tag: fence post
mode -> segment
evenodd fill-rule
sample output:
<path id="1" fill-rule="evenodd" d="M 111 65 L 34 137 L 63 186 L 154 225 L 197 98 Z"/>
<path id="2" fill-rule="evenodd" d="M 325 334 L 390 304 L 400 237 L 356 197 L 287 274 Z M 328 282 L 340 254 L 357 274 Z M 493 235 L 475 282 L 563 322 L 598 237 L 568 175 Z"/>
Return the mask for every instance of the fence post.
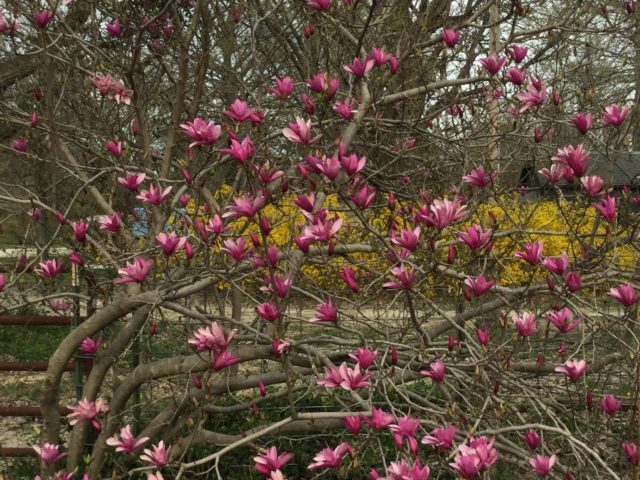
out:
<path id="1" fill-rule="evenodd" d="M 80 365 L 81 359 L 76 355 L 74 378 L 74 383 L 76 395 L 76 398 L 79 402 L 82 398 L 83 392 L 83 381 L 82 366 Z M 80 300 L 77 295 L 74 299 L 74 304 L 72 320 L 72 328 L 78 327 L 80 323 Z M 74 263 L 72 266 L 72 285 L 73 289 L 76 294 L 80 294 L 80 278 L 78 270 L 78 265 Z"/>

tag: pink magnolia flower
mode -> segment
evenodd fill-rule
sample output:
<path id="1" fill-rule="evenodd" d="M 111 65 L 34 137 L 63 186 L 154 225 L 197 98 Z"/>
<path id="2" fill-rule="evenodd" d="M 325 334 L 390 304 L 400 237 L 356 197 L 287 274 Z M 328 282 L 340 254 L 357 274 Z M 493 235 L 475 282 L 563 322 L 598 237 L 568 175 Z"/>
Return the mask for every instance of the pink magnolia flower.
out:
<path id="1" fill-rule="evenodd" d="M 6 280 L 4 275 L 0 274 L 0 291 L 1 293 L 4 289 L 6 285 Z"/>
<path id="2" fill-rule="evenodd" d="M 355 206 L 362 210 L 365 210 L 372 204 L 376 197 L 377 193 L 376 189 L 373 186 L 366 184 L 359 190 L 350 197 Z"/>
<path id="3" fill-rule="evenodd" d="M 616 287 L 610 289 L 609 294 L 611 296 L 620 303 L 626 307 L 629 307 L 635 304 L 640 298 L 640 293 L 637 293 L 633 284 L 629 283 L 630 284 L 623 284 Z"/>
<path id="4" fill-rule="evenodd" d="M 293 453 L 286 452 L 279 454 L 276 447 L 272 446 L 265 451 L 264 453 L 254 457 L 255 467 L 258 472 L 266 477 L 270 476 L 272 472 L 274 472 L 278 470 L 287 463 L 294 457 Z"/>
<path id="5" fill-rule="evenodd" d="M 573 116 L 572 120 L 574 124 L 578 130 L 582 135 L 586 134 L 590 128 L 592 123 L 592 114 L 585 114 L 581 112 Z"/>
<path id="6" fill-rule="evenodd" d="M 506 50 L 512 60 L 517 64 L 521 63 L 525 58 L 528 52 L 528 48 L 524 46 L 514 45 L 506 49 Z"/>
<path id="7" fill-rule="evenodd" d="M 10 142 L 9 146 L 16 151 L 23 153 L 27 152 L 28 148 L 28 139 L 24 138 L 15 138 Z"/>
<path id="8" fill-rule="evenodd" d="M 482 295 L 491 289 L 496 284 L 496 280 L 487 280 L 481 273 L 477 278 L 467 277 L 464 282 L 468 288 L 469 296 L 474 295 L 472 296 L 478 297 Z"/>
<path id="9" fill-rule="evenodd" d="M 489 57 L 483 58 L 479 60 L 482 65 L 492 76 L 498 73 L 503 66 L 506 62 L 506 57 L 498 57 L 496 53 L 492 53 Z"/>
<path id="10" fill-rule="evenodd" d="M 164 478 L 160 471 L 156 472 L 151 472 L 147 473 L 147 477 L 146 480 L 164 480 Z"/>
<path id="11" fill-rule="evenodd" d="M 356 362 L 361 368 L 366 369 L 370 367 L 373 364 L 378 353 L 377 349 L 373 351 L 367 348 L 362 348 L 358 347 L 355 354 L 350 352 L 349 357 Z"/>
<path id="12" fill-rule="evenodd" d="M 213 218 L 209 219 L 209 220 L 205 226 L 205 231 L 213 234 L 218 235 L 224 233 L 230 229 L 230 227 L 224 224 L 220 216 L 217 213 Z"/>
<path id="13" fill-rule="evenodd" d="M 276 167 L 271 167 L 266 163 L 259 166 L 257 177 L 259 181 L 267 185 L 272 183 L 279 179 L 284 177 L 285 173 L 281 170 L 277 170 Z M 286 181 L 282 183 L 284 185 Z"/>
<path id="14" fill-rule="evenodd" d="M 574 382 L 581 376 L 585 373 L 588 368 L 588 366 L 585 360 L 568 360 L 564 365 L 555 368 L 555 372 L 561 373 L 565 375 L 573 382 Z"/>
<path id="15" fill-rule="evenodd" d="M 55 15 L 46 9 L 40 11 L 34 10 L 33 13 L 33 18 L 34 22 L 38 28 L 43 29 L 48 25 Z"/>
<path id="16" fill-rule="evenodd" d="M 275 79 L 276 87 L 269 87 L 268 91 L 281 99 L 287 99 L 293 91 L 295 86 L 290 76 L 286 76 L 283 78 L 276 77 Z"/>
<path id="17" fill-rule="evenodd" d="M 558 150 L 555 156 L 552 157 L 552 161 L 568 167 L 572 170 L 574 175 L 578 177 L 582 177 L 588 169 L 590 164 L 589 159 L 590 154 L 584 150 L 584 145 L 581 144 L 576 147 L 569 145 Z"/>
<path id="18" fill-rule="evenodd" d="M 119 18 L 117 18 L 111 22 L 106 24 L 105 28 L 108 34 L 112 37 L 116 38 L 120 36 L 122 32 L 122 29 Z"/>
<path id="19" fill-rule="evenodd" d="M 555 463 L 557 460 L 557 455 L 549 456 L 551 457 L 539 455 L 529 459 L 529 463 L 531 466 L 535 474 L 540 477 L 544 477 L 548 476 Z"/>
<path id="20" fill-rule="evenodd" d="M 266 285 L 260 288 L 260 290 L 265 292 L 274 294 L 280 298 L 284 298 L 287 296 L 292 284 L 293 279 L 291 273 L 284 277 L 279 274 L 274 274 L 272 275 L 267 275 L 265 278 Z"/>
<path id="21" fill-rule="evenodd" d="M 623 403 L 613 395 L 604 395 L 601 400 L 598 406 L 605 413 L 612 416 L 619 410 Z"/>
<path id="22" fill-rule="evenodd" d="M 306 39 L 309 39 L 313 34 L 315 30 L 315 28 L 313 24 L 308 24 L 308 23 L 303 26 L 303 32 Z"/>
<path id="23" fill-rule="evenodd" d="M 629 108 L 625 107 L 621 109 L 617 104 L 612 104 L 607 106 L 602 113 L 602 125 L 609 125 L 620 126 L 624 121 L 629 112 Z"/>
<path id="24" fill-rule="evenodd" d="M 30 124 L 32 128 L 35 128 L 38 124 L 38 115 L 36 111 L 33 111 L 31 115 L 31 117 Z"/>
<path id="25" fill-rule="evenodd" d="M 166 233 L 162 232 L 155 236 L 156 240 L 159 244 L 165 256 L 171 256 L 179 250 L 183 248 L 187 240 L 187 237 L 178 237 L 175 232 Z"/>
<path id="26" fill-rule="evenodd" d="M 236 240 L 232 239 L 224 239 L 224 247 L 220 250 L 233 258 L 237 263 L 249 257 L 249 255 L 253 252 L 254 248 L 251 244 L 247 247 L 247 241 L 245 237 L 241 237 Z"/>
<path id="27" fill-rule="evenodd" d="M 480 461 L 480 470 L 487 470 L 498 460 L 499 456 L 498 452 L 494 447 L 495 439 L 487 440 L 487 438 L 483 436 L 476 438 L 471 438 L 469 441 L 469 445 L 460 445 L 459 450 L 462 455 L 472 455 L 477 457 Z"/>
<path id="28" fill-rule="evenodd" d="M 473 479 L 481 472 L 481 461 L 478 456 L 472 454 L 467 455 L 456 455 L 453 462 L 448 464 L 464 479 Z"/>
<path id="29" fill-rule="evenodd" d="M 505 75 L 504 78 L 515 85 L 520 85 L 526 80 L 527 72 L 526 70 L 522 70 L 517 67 L 512 67 L 514 68 L 509 69 Z"/>
<path id="30" fill-rule="evenodd" d="M 70 225 L 72 228 L 75 237 L 78 242 L 83 243 L 86 241 L 86 236 L 89 229 L 89 223 L 84 221 L 80 221 L 76 222 L 71 222 Z"/>
<path id="31" fill-rule="evenodd" d="M 213 362 L 212 367 L 214 371 L 218 371 L 231 366 L 238 363 L 242 360 L 240 357 L 235 356 L 228 351 L 227 350 L 214 354 Z"/>
<path id="32" fill-rule="evenodd" d="M 118 181 L 122 186 L 126 188 L 132 192 L 135 192 L 140 184 L 144 181 L 146 177 L 146 173 L 133 173 L 126 171 L 124 177 L 118 177 Z"/>
<path id="33" fill-rule="evenodd" d="M 442 41 L 450 48 L 454 48 L 457 44 L 459 40 L 460 36 L 460 32 L 454 29 L 445 29 L 441 34 Z"/>
<path id="34" fill-rule="evenodd" d="M 116 158 L 120 157 L 123 151 L 123 149 L 122 142 L 120 141 L 109 140 L 106 145 L 106 150 L 110 153 Z"/>
<path id="35" fill-rule="evenodd" d="M 391 242 L 396 245 L 414 253 L 418 246 L 421 231 L 420 227 L 416 227 L 414 230 L 402 229 L 399 237 L 397 237 L 394 230 L 391 231 Z"/>
<path id="36" fill-rule="evenodd" d="M 536 450 L 541 443 L 541 439 L 539 435 L 533 430 L 528 430 L 526 434 L 520 437 L 528 446 L 532 450 Z"/>
<path id="37" fill-rule="evenodd" d="M 583 320 L 581 317 L 575 320 L 573 318 L 573 314 L 569 308 L 565 307 L 559 310 L 554 310 L 547 313 L 547 318 L 560 332 L 564 334 L 568 333 L 579 326 Z"/>
<path id="38" fill-rule="evenodd" d="M 73 263 L 79 266 L 83 266 L 85 263 L 84 259 L 82 257 L 79 253 L 75 252 L 70 252 L 68 255 L 69 260 Z"/>
<path id="39" fill-rule="evenodd" d="M 343 66 L 344 70 L 352 74 L 358 78 L 364 77 L 373 67 L 375 62 L 374 59 L 366 59 L 362 60 L 358 58 L 354 58 L 352 65 L 347 65 Z"/>
<path id="40" fill-rule="evenodd" d="M 582 288 L 582 280 L 580 275 L 576 272 L 568 272 L 565 276 L 565 283 L 569 292 L 574 293 Z"/>
<path id="41" fill-rule="evenodd" d="M 399 60 L 394 56 L 393 55 L 389 61 L 390 73 L 393 75 L 395 75 L 399 69 Z"/>
<path id="42" fill-rule="evenodd" d="M 480 188 L 484 188 L 489 185 L 494 181 L 498 174 L 498 172 L 493 172 L 490 174 L 486 173 L 483 164 L 473 169 L 469 174 L 462 176 L 462 181 L 470 185 Z"/>
<path id="43" fill-rule="evenodd" d="M 313 115 L 315 112 L 316 107 L 314 102 L 312 98 L 307 95 L 306 93 L 302 93 L 301 98 L 305 111 L 308 115 Z"/>
<path id="44" fill-rule="evenodd" d="M 334 450 L 328 447 L 323 449 L 323 450 L 315 455 L 314 460 L 307 468 L 311 470 L 321 468 L 331 468 L 336 469 L 340 467 L 343 458 L 348 452 L 350 456 L 353 456 L 353 449 L 348 443 L 340 443 Z M 315 0 L 307 0 L 310 1 L 317 1 Z"/>
<path id="45" fill-rule="evenodd" d="M 117 235 L 120 233 L 122 224 L 121 221 L 121 214 L 116 212 L 110 214 L 105 218 L 100 219 L 98 222 L 100 225 L 99 229 L 109 231 Z"/>
<path id="46" fill-rule="evenodd" d="M 406 438 L 411 453 L 415 455 L 418 450 L 418 443 L 415 437 L 417 430 L 420 425 L 419 419 L 407 415 L 397 420 L 397 423 L 389 425 L 388 427 L 391 432 L 395 444 L 398 449 L 403 448 L 404 440 Z"/>
<path id="47" fill-rule="evenodd" d="M 168 196 L 171 190 L 172 190 L 172 186 L 167 187 L 163 190 L 155 184 L 151 184 L 148 190 L 143 189 L 136 197 L 144 202 L 152 204 L 157 206 L 161 205 Z"/>
<path id="48" fill-rule="evenodd" d="M 45 444 L 38 446 L 37 445 L 32 447 L 35 452 L 42 462 L 49 466 L 53 465 L 59 461 L 68 454 L 59 452 L 60 446 L 56 444 L 46 443 Z"/>
<path id="49" fill-rule="evenodd" d="M 320 162 L 316 162 L 315 167 L 317 168 L 318 172 L 323 174 L 330 180 L 335 180 L 338 176 L 340 172 L 341 165 L 338 159 L 333 157 L 329 157 L 323 156 Z"/>
<path id="50" fill-rule="evenodd" d="M 566 167 L 562 167 L 559 165 L 555 164 L 548 168 L 543 168 L 537 172 L 541 175 L 545 177 L 550 184 L 555 184 L 559 182 L 564 176 Z"/>
<path id="51" fill-rule="evenodd" d="M 98 352 L 103 340 L 101 336 L 96 340 L 90 337 L 86 337 L 79 345 L 78 350 L 82 353 L 89 355 L 94 355 Z"/>
<path id="52" fill-rule="evenodd" d="M 319 221 L 313 225 L 305 227 L 302 233 L 299 237 L 302 240 L 317 241 L 323 243 L 328 243 L 337 233 L 343 225 L 343 218 L 339 218 L 334 221 Z"/>
<path id="53" fill-rule="evenodd" d="M 115 100 L 117 104 L 123 103 L 127 105 L 130 105 L 132 94 L 133 96 L 133 91 L 129 89 L 126 89 L 122 80 L 120 80 L 113 83 L 110 87 L 107 93 L 107 99 Z"/>
<path id="54" fill-rule="evenodd" d="M 543 83 L 541 77 L 531 75 L 530 78 L 531 85 L 538 91 L 542 90 L 543 87 Z"/>
<path id="55" fill-rule="evenodd" d="M 630 463 L 635 464 L 640 463 L 640 458 L 638 454 L 638 446 L 634 443 L 626 442 L 622 444 L 627 459 Z"/>
<path id="56" fill-rule="evenodd" d="M 29 209 L 28 212 L 27 212 L 34 222 L 38 222 L 41 219 L 42 215 L 42 210 L 36 207 Z"/>
<path id="57" fill-rule="evenodd" d="M 356 175 L 356 174 L 361 172 L 364 168 L 367 160 L 365 156 L 358 158 L 356 154 L 352 154 L 348 155 L 340 155 L 340 160 L 342 167 L 346 173 L 350 176 Z"/>
<path id="58" fill-rule="evenodd" d="M 463 218 L 467 215 L 466 206 L 460 204 L 458 200 L 451 201 L 447 199 L 442 200 L 435 199 L 430 207 L 430 213 L 424 218 L 428 223 L 441 230 L 452 223 Z"/>
<path id="59" fill-rule="evenodd" d="M 542 261 L 542 266 L 548 270 L 559 275 L 563 275 L 567 269 L 569 264 L 569 259 L 567 253 L 563 251 L 559 257 L 547 257 Z"/>
<path id="60" fill-rule="evenodd" d="M 361 426 L 361 418 L 358 414 L 354 416 L 344 417 L 341 422 L 342 424 L 349 433 L 356 435 L 360 432 Z"/>
<path id="61" fill-rule="evenodd" d="M 291 344 L 283 340 L 276 338 L 272 340 L 272 351 L 274 355 L 276 358 L 280 358 L 282 354 L 289 350 L 290 345 Z"/>
<path id="62" fill-rule="evenodd" d="M 346 98 L 343 102 L 339 101 L 335 102 L 332 108 L 340 117 L 346 120 L 351 120 L 356 112 L 357 108 L 355 100 L 350 98 Z"/>
<path id="63" fill-rule="evenodd" d="M 396 280 L 383 283 L 383 288 L 396 289 L 411 289 L 413 285 L 415 279 L 416 271 L 413 267 L 408 272 L 405 264 L 403 264 L 398 267 L 395 267 L 390 270 L 392 274 Z"/>
<path id="64" fill-rule="evenodd" d="M 96 76 L 97 77 L 91 77 L 91 81 L 95 88 L 99 91 L 101 95 L 106 95 L 114 88 L 115 82 L 111 76 L 104 76 L 100 77 Z"/>
<path id="65" fill-rule="evenodd" d="M 153 265 L 153 260 L 147 260 L 144 258 L 139 256 L 135 258 L 133 262 L 127 262 L 125 267 L 119 269 L 118 272 L 122 278 L 117 279 L 113 282 L 117 284 L 130 283 L 142 283 L 150 271 Z"/>
<path id="66" fill-rule="evenodd" d="M 90 422 L 94 429 L 101 432 L 101 426 L 96 417 L 101 413 L 105 413 L 109 411 L 109 408 L 100 398 L 95 401 L 89 401 L 86 397 L 82 400 L 80 400 L 77 406 L 70 406 L 66 407 L 72 412 L 67 415 L 69 419 L 69 424 L 72 425 L 86 421 Z"/>
<path id="67" fill-rule="evenodd" d="M 615 222 L 616 214 L 616 197 L 609 196 L 600 201 L 602 202 L 592 203 L 593 206 L 600 214 L 609 224 L 613 224 Z"/>
<path id="68" fill-rule="evenodd" d="M 235 139 L 231 139 L 231 144 L 230 148 L 224 149 L 221 150 L 221 153 L 226 154 L 234 158 L 243 164 L 253 156 L 255 152 L 255 149 L 251 141 L 250 137 L 246 136 L 240 143 Z"/>
<path id="69" fill-rule="evenodd" d="M 440 452 L 448 450 L 452 448 L 457 428 L 453 425 L 449 425 L 445 427 L 437 427 L 428 435 L 424 436 L 421 442 L 422 444 L 431 445 L 437 448 Z"/>
<path id="70" fill-rule="evenodd" d="M 352 370 L 345 361 L 337 369 L 335 366 L 325 367 L 325 378 L 317 380 L 317 384 L 322 385 L 328 388 L 334 388 L 341 387 L 345 390 L 349 391 L 367 387 L 370 386 L 369 378 L 370 379 L 374 373 L 368 373 L 362 374 L 360 367 L 357 363 Z"/>
<path id="71" fill-rule="evenodd" d="M 488 329 L 479 329 L 479 327 L 476 331 L 476 334 L 479 342 L 481 346 L 485 346 L 488 345 L 490 338 L 490 330 Z"/>
<path id="72" fill-rule="evenodd" d="M 267 321 L 272 322 L 276 320 L 282 316 L 283 312 L 278 309 L 277 305 L 273 301 L 269 301 L 256 306 L 256 311 L 260 317 Z"/>
<path id="73" fill-rule="evenodd" d="M 373 59 L 375 67 L 379 67 L 390 61 L 393 57 L 393 55 L 389 53 L 385 53 L 383 48 L 379 48 L 373 47 L 369 56 L 369 58 Z"/>
<path id="74" fill-rule="evenodd" d="M 283 135 L 289 140 L 295 143 L 306 145 L 312 144 L 319 139 L 322 135 L 318 135 L 312 138 L 311 135 L 311 120 L 306 121 L 300 117 L 296 117 L 295 123 L 289 123 L 288 128 L 283 128 Z"/>
<path id="75" fill-rule="evenodd" d="M 473 250 L 478 249 L 485 245 L 494 232 L 491 228 L 485 230 L 481 225 L 475 224 L 461 232 L 456 232 L 456 235 L 459 241 L 463 242 Z"/>
<path id="76" fill-rule="evenodd" d="M 357 276 L 356 271 L 346 266 L 338 273 L 338 277 L 346 283 L 348 287 L 352 290 L 353 293 L 357 293 L 359 291 L 359 287 L 357 283 Z"/>
<path id="77" fill-rule="evenodd" d="M 217 322 L 212 322 L 209 327 L 203 327 L 194 332 L 194 338 L 188 339 L 188 344 L 195 345 L 197 352 L 209 351 L 212 352 L 221 352 L 226 350 L 234 337 L 237 331 L 236 329 L 231 330 L 226 337 L 224 331 Z"/>
<path id="78" fill-rule="evenodd" d="M 5 20 L 3 15 L 1 13 L 0 15 L 0 33 L 7 33 L 17 32 L 20 28 L 20 24 L 15 20 Z"/>
<path id="79" fill-rule="evenodd" d="M 333 98 L 339 86 L 339 80 L 335 78 L 331 79 L 328 76 L 326 72 L 322 72 L 313 76 L 305 82 L 310 90 L 317 93 L 324 94 L 328 97 L 329 100 Z"/>
<path id="80" fill-rule="evenodd" d="M 40 262 L 36 268 L 34 268 L 35 273 L 39 275 L 42 278 L 54 278 L 63 271 L 64 265 L 62 261 L 57 259 L 47 260 Z"/>
<path id="81" fill-rule="evenodd" d="M 211 145 L 217 141 L 221 134 L 221 126 L 217 126 L 213 121 L 206 121 L 199 117 L 197 117 L 192 122 L 188 122 L 179 126 L 187 136 L 194 141 L 188 147 L 192 148 L 196 146 Z"/>
<path id="82" fill-rule="evenodd" d="M 254 125 L 262 122 L 266 114 L 261 112 L 257 112 L 254 108 L 250 107 L 246 102 L 237 98 L 230 106 L 228 110 L 223 111 L 223 114 L 235 121 L 240 123 L 248 120 Z"/>
<path id="83" fill-rule="evenodd" d="M 309 319 L 309 322 L 314 323 L 336 323 L 338 318 L 338 310 L 332 298 L 328 298 L 328 300 L 324 303 L 318 304 L 314 310 L 319 314 Z"/>
<path id="84" fill-rule="evenodd" d="M 529 85 L 527 93 L 520 93 L 516 94 L 517 99 L 519 100 L 521 104 L 518 113 L 523 113 L 530 109 L 531 109 L 543 104 L 546 99 L 547 95 L 547 90 L 543 88 L 540 90 L 536 89 L 533 85 Z"/>
<path id="85" fill-rule="evenodd" d="M 132 453 L 150 439 L 147 437 L 142 437 L 138 439 L 135 438 L 131 430 L 131 426 L 128 424 L 120 430 L 120 439 L 117 434 L 111 437 L 106 440 L 107 445 L 111 446 L 116 448 L 116 452 Z"/>
<path id="86" fill-rule="evenodd" d="M 307 0 L 307 1 L 306 5 L 311 8 L 315 10 L 321 11 L 325 11 L 330 9 L 332 5 L 332 0 Z"/>
<path id="87" fill-rule="evenodd" d="M 423 467 L 419 457 L 411 467 L 404 458 L 397 462 L 391 462 L 388 469 L 388 476 L 384 477 L 380 477 L 374 469 L 370 474 L 371 478 L 374 480 L 429 480 L 430 470 L 428 466 L 424 465 Z"/>
<path id="88" fill-rule="evenodd" d="M 385 412 L 380 408 L 372 407 L 372 415 L 369 417 L 363 417 L 363 420 L 372 428 L 380 430 L 386 428 L 393 423 L 394 419 L 393 415 Z"/>
<path id="89" fill-rule="evenodd" d="M 440 360 L 437 361 L 430 364 L 429 369 L 421 370 L 420 372 L 422 376 L 430 378 L 437 383 L 441 383 L 444 381 L 445 371 L 445 364 Z"/>
<path id="90" fill-rule="evenodd" d="M 260 194 L 253 199 L 247 192 L 241 197 L 237 197 L 233 199 L 234 205 L 228 206 L 226 211 L 222 216 L 222 218 L 230 218 L 235 219 L 244 217 L 251 218 L 262 209 L 266 203 L 266 198 Z"/>
<path id="91" fill-rule="evenodd" d="M 523 337 L 528 337 L 534 335 L 537 331 L 537 323 L 536 318 L 534 314 L 530 312 L 523 312 L 522 314 L 514 313 L 512 319 L 515 327 L 519 334 Z"/>
<path id="92" fill-rule="evenodd" d="M 59 299 L 52 299 L 48 301 L 48 305 L 51 310 L 55 312 L 66 312 L 70 311 L 73 307 L 73 303 L 67 300 L 58 298 Z"/>
<path id="93" fill-rule="evenodd" d="M 141 460 L 154 465 L 159 469 L 163 468 L 169 461 L 169 457 L 168 453 L 169 449 L 165 449 L 165 445 L 163 441 L 161 441 L 156 445 L 152 445 L 152 449 L 145 449 L 144 454 L 140 456 Z"/>
<path id="94" fill-rule="evenodd" d="M 580 179 L 581 184 L 587 195 L 591 197 L 597 197 L 601 196 L 605 194 L 604 185 L 604 181 L 601 177 L 596 175 L 590 176 L 585 176 Z"/>

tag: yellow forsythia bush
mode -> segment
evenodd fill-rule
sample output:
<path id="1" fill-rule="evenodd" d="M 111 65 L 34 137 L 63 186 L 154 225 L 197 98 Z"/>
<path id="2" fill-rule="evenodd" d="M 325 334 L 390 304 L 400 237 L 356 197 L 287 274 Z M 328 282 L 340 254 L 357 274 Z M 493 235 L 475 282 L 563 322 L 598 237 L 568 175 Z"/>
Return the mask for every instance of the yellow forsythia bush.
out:
<path id="1" fill-rule="evenodd" d="M 521 249 L 524 244 L 542 240 L 544 244 L 543 256 L 558 256 L 565 250 L 571 259 L 581 255 L 582 245 L 587 242 L 595 249 L 607 241 L 607 224 L 599 220 L 593 207 L 583 200 L 566 200 L 559 203 L 547 200 L 525 201 L 515 194 L 502 196 L 481 205 L 466 219 L 440 233 L 436 254 L 442 260 L 446 259 L 448 243 L 456 243 L 459 251 L 458 261 L 468 261 L 468 249 L 456 241 L 455 231 L 463 230 L 475 223 L 494 230 L 494 246 L 488 257 L 494 262 L 489 275 L 504 286 L 516 286 L 530 281 L 543 279 L 546 273 L 530 266 L 514 257 L 515 252 Z M 336 194 L 328 195 L 323 205 L 334 215 L 335 211 L 345 221 L 337 237 L 337 244 L 363 244 L 376 246 L 376 253 L 356 252 L 349 254 L 348 260 L 339 255 L 317 257 L 308 259 L 303 268 L 303 283 L 330 291 L 349 289 L 335 276 L 347 264 L 357 271 L 362 287 L 369 277 L 368 271 L 385 272 L 390 267 L 382 246 L 374 233 L 363 226 L 360 220 L 345 207 Z M 306 220 L 294 203 L 292 195 L 287 195 L 275 204 L 267 204 L 261 212 L 268 217 L 271 227 L 269 240 L 283 250 L 294 248 L 293 240 Z M 605 261 L 615 263 L 618 268 L 631 268 L 635 261 L 635 250 L 629 245 L 616 245 L 606 254 Z M 376 210 L 370 209 L 361 213 L 374 230 L 387 237 L 391 211 L 386 207 Z M 234 234 L 260 233 L 256 222 L 242 218 L 229 223 Z M 226 184 L 215 195 L 217 201 L 224 203 L 232 188 Z M 192 200 L 187 207 L 186 214 L 192 217 L 196 215 L 196 203 Z M 446 284 L 434 278 L 439 287 L 459 288 L 459 283 L 453 281 Z M 410 228 L 399 215 L 395 217 L 397 228 Z M 442 293 L 441 289 L 431 292 L 428 287 L 422 291 L 427 295 Z M 423 227 L 422 243 L 425 247 L 427 231 L 430 227 Z M 217 252 L 223 245 L 219 242 L 212 246 L 212 252 Z M 429 262 L 428 258 L 421 258 L 419 253 L 416 262 Z M 197 214 L 203 221 L 206 217 L 202 211 Z M 384 200 L 386 206 L 386 198 L 379 197 L 378 201 Z"/>

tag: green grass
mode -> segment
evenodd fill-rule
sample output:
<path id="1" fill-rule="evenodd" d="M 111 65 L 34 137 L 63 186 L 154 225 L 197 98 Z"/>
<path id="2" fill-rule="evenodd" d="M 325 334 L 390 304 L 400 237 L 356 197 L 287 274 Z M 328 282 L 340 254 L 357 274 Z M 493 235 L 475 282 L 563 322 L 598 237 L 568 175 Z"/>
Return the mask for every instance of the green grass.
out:
<path id="1" fill-rule="evenodd" d="M 2 325 L 0 328 L 0 357 L 6 360 L 13 359 L 20 361 L 45 361 L 49 358 L 69 332 L 69 327 L 59 326 L 10 326 Z"/>

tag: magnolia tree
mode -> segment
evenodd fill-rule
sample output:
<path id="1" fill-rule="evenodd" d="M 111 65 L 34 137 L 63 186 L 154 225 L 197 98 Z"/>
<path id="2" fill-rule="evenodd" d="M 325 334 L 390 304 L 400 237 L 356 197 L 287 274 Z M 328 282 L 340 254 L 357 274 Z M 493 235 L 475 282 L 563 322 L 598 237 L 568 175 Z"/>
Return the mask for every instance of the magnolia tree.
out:
<path id="1" fill-rule="evenodd" d="M 67 335 L 50 358 L 40 398 L 43 421 L 37 452 L 41 479 L 161 478 L 354 478 L 426 480 L 430 478 L 638 478 L 640 368 L 637 309 L 637 220 L 634 176 L 623 184 L 591 172 L 594 154 L 613 168 L 634 143 L 640 63 L 625 46 L 638 40 L 635 2 L 598 6 L 549 1 L 544 6 L 516 0 L 422 1 L 330 0 L 109 2 L 8 0 L 0 17 L 4 63 L 0 72 L 3 117 L 0 195 L 4 243 L 13 243 L 14 258 L 0 277 L 0 314 L 13 315 L 30 308 L 79 312 L 85 319 Z M 64 392 L 67 363 L 91 358 L 80 401 L 72 402 Z M 530 178 L 544 179 L 536 193 L 518 180 L 528 167 Z"/>

